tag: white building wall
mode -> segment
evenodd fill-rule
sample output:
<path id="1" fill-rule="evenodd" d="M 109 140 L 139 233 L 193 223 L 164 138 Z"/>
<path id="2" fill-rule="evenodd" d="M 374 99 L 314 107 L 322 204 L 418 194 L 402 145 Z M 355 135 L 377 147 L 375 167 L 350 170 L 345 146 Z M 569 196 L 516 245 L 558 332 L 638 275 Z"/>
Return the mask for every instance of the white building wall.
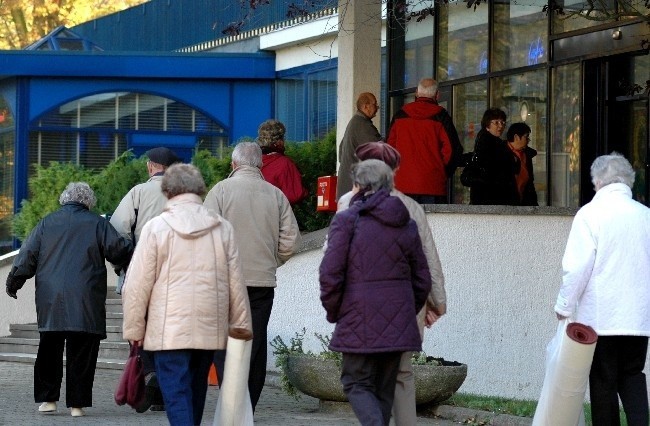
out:
<path id="1" fill-rule="evenodd" d="M 426 332 L 423 348 L 427 354 L 467 363 L 468 376 L 460 392 L 524 399 L 538 399 L 543 380 L 545 347 L 555 332 L 557 322 L 552 308 L 561 282 L 561 259 L 573 217 L 569 215 L 451 213 L 429 213 L 428 218 L 438 249 L 445 274 L 448 300 L 448 314 Z M 326 322 L 319 298 L 318 268 L 322 257 L 322 242 L 311 237 L 312 249 L 301 252 L 278 270 L 278 285 L 268 333 L 270 340 L 279 335 L 286 342 L 305 326 L 307 331 L 304 349 L 321 352 L 320 344 L 312 333 L 330 334 L 334 326 Z M 9 335 L 9 324 L 35 322 L 34 291 L 33 283 L 29 281 L 14 300 L 3 294 L 0 298 L 0 335 Z M 0 279 L 5 281 L 13 256 L 0 257 Z M 270 346 L 268 369 L 277 371 Z M 475 206 L 448 206 L 466 211 Z M 501 208 L 514 212 L 517 208 Z M 314 235 L 324 236 L 324 230 Z M 650 359 L 646 364 L 647 375 Z"/>
<path id="2" fill-rule="evenodd" d="M 544 377 L 545 347 L 555 333 L 557 325 L 553 307 L 561 281 L 561 261 L 573 216 L 430 213 L 428 217 L 438 249 L 446 278 L 449 313 L 425 333 L 423 348 L 427 354 L 468 364 L 468 375 L 460 392 L 523 399 L 538 400 Z M 312 333 L 330 334 L 334 326 L 327 323 L 319 298 L 318 269 L 322 256 L 320 248 L 299 254 L 278 270 L 278 281 L 273 312 L 269 326 L 269 341 L 278 334 L 287 344 L 296 331 L 306 327 L 305 350 L 320 351 L 320 344 Z M 269 369 L 276 370 L 272 356 L 269 361 Z"/>
<path id="3" fill-rule="evenodd" d="M 5 336 L 9 335 L 9 325 L 12 323 L 23 324 L 36 322 L 36 316 L 34 294 L 34 280 L 32 279 L 27 281 L 23 287 L 18 293 L 18 299 L 16 300 L 6 295 L 4 291 L 0 293 L 0 336 Z M 10 272 L 13 260 L 17 252 L 13 252 L 6 255 L 0 256 L 0 282 L 4 288 L 9 271 Z"/>

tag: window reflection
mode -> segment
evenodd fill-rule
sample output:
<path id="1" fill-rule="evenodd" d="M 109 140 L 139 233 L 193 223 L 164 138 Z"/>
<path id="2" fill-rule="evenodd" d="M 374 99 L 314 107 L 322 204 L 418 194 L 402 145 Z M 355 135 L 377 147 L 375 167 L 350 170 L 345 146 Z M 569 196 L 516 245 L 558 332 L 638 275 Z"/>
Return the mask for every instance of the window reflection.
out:
<path id="1" fill-rule="evenodd" d="M 491 105 L 503 109 L 507 115 L 508 125 L 517 122 L 524 122 L 531 127 L 531 138 L 530 147 L 537 151 L 537 156 L 533 158 L 534 179 L 539 205 L 546 205 L 547 193 L 547 172 L 546 167 L 547 149 L 546 145 L 547 103 L 547 88 L 546 69 L 526 73 L 492 79 L 492 85 L 491 89 L 492 97 Z"/>
<path id="2" fill-rule="evenodd" d="M 587 0 L 557 0 L 557 5 L 563 8 L 563 14 L 552 13 L 552 30 L 554 34 L 588 28 L 607 22 L 615 20 L 607 17 L 611 12 L 616 10 L 615 0 L 604 0 L 596 2 Z"/>
<path id="3" fill-rule="evenodd" d="M 433 75 L 434 52 L 433 39 L 435 18 L 428 11 L 433 10 L 434 2 L 430 0 L 416 4 L 411 7 L 410 13 L 411 19 L 407 20 L 405 26 L 405 47 L 404 51 L 405 61 L 405 69 L 402 87 L 412 87 L 417 85 L 421 77 Z"/>
<path id="4" fill-rule="evenodd" d="M 438 80 L 443 81 L 488 73 L 489 68 L 488 41 L 488 7 L 467 8 L 465 2 L 454 2 L 439 6 L 439 40 L 438 63 Z"/>
<path id="5" fill-rule="evenodd" d="M 453 93 L 454 103 L 453 120 L 465 152 L 473 151 L 475 138 L 481 126 L 480 123 L 483 114 L 487 108 L 487 85 L 485 80 L 481 80 L 470 83 L 455 85 Z M 452 181 L 453 189 L 453 198 L 452 203 L 459 204 L 469 204 L 469 188 L 464 187 L 460 182 L 460 172 L 456 172 Z"/>
<path id="6" fill-rule="evenodd" d="M 522 4 L 511 2 L 494 2 L 493 51 L 493 71 L 539 64 L 547 62 L 547 35 L 548 19 L 542 9 L 548 3 L 544 0 L 532 0 Z"/>
<path id="7" fill-rule="evenodd" d="M 581 81 L 580 64 L 576 63 L 554 68 L 552 76 L 552 85 L 554 96 L 552 107 L 551 150 L 551 205 L 563 207 L 578 207 L 580 198 L 580 115 Z"/>

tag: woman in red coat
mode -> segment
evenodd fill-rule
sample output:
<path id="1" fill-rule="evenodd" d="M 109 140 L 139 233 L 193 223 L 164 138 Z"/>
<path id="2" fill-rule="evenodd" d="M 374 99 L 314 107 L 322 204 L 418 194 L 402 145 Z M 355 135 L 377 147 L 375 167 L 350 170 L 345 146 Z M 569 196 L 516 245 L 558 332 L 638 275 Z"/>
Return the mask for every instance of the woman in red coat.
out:
<path id="1" fill-rule="evenodd" d="M 263 156 L 263 163 L 261 170 L 264 179 L 281 190 L 287 198 L 292 206 L 298 203 L 308 196 L 308 190 L 303 186 L 301 174 L 297 167 L 291 159 L 284 154 L 285 147 L 284 142 L 284 138 L 286 130 L 285 126 L 280 121 L 274 120 L 268 120 L 259 125 L 257 141 L 262 150 Z"/>

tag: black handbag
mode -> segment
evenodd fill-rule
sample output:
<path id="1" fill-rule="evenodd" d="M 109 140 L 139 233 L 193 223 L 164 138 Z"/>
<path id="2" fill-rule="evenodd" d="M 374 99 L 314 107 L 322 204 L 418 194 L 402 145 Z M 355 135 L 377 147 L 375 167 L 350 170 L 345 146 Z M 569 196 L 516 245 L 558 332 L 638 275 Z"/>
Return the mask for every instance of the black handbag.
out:
<path id="1" fill-rule="evenodd" d="M 480 163 L 476 154 L 477 153 L 472 153 L 471 158 L 467 162 L 460 176 L 460 181 L 463 186 L 470 187 L 485 184 L 487 180 L 487 173 L 484 167 Z"/>

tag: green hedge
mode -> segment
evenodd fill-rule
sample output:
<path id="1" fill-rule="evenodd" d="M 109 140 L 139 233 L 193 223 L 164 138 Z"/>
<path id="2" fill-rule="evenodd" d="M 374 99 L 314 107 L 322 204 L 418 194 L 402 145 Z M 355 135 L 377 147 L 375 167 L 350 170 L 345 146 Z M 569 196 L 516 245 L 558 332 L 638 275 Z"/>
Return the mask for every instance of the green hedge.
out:
<path id="1" fill-rule="evenodd" d="M 131 152 L 127 151 L 102 170 L 96 171 L 68 163 L 53 162 L 47 167 L 36 166 L 36 174 L 28 180 L 30 199 L 21 201 L 21 210 L 14 218 L 12 224 L 12 234 L 23 241 L 42 217 L 60 208 L 58 198 L 69 182 L 85 181 L 94 189 L 98 201 L 95 210 L 98 214 L 112 213 L 128 190 L 137 184 L 147 181 L 146 157 L 135 158 Z M 287 143 L 286 154 L 293 159 L 303 174 L 303 182 L 309 190 L 309 197 L 293 208 L 301 230 L 307 232 L 327 227 L 332 214 L 316 212 L 316 187 L 317 177 L 335 174 L 336 148 L 335 133 L 331 132 L 322 140 L 311 143 Z M 224 159 L 215 158 L 207 151 L 200 151 L 193 157 L 192 162 L 201 172 L 208 188 L 227 177 L 231 170 L 230 163 L 231 149 L 224 152 Z"/>

